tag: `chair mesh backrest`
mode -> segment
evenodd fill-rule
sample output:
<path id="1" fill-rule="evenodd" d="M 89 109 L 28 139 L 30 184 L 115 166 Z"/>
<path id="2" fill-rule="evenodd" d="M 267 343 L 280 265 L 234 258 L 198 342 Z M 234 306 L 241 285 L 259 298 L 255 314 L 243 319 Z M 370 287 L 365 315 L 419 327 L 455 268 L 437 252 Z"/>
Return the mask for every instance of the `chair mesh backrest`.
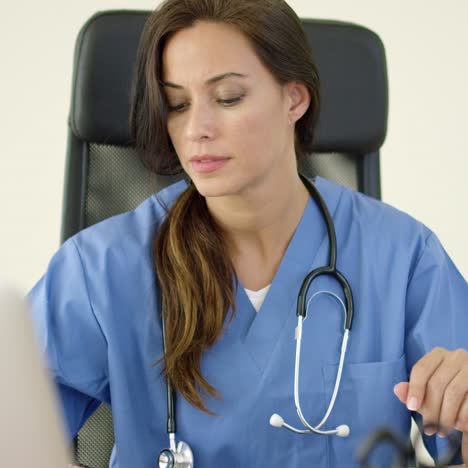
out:
<path id="1" fill-rule="evenodd" d="M 89 226 L 110 216 L 131 210 L 152 194 L 170 184 L 181 179 L 182 175 L 172 176 L 166 176 L 156 175 L 146 170 L 139 160 L 134 149 L 132 148 L 91 144 L 89 148 L 89 166 L 85 207 L 85 225 Z M 301 169 L 303 173 L 310 176 L 319 175 L 344 185 L 358 190 L 358 172 L 355 157 L 339 154 L 328 154 L 322 153 L 308 157 Z"/>
<path id="2" fill-rule="evenodd" d="M 114 442 L 114 436 L 112 414 L 109 405 L 103 403 L 98 408 L 86 422 L 80 431 L 75 442 L 75 457 L 76 463 L 92 468 L 108 468 L 112 449 Z"/>

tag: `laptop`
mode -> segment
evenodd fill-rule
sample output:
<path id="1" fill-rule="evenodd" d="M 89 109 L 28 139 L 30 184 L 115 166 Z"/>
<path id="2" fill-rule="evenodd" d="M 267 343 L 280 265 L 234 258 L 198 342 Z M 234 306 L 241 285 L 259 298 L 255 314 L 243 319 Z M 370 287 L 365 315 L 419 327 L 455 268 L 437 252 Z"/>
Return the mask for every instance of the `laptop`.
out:
<path id="1" fill-rule="evenodd" d="M 0 466 L 12 468 L 67 468 L 71 462 L 72 458 L 67 446 L 64 424 L 60 412 L 54 386 L 46 370 L 45 364 L 38 347 L 28 312 L 26 299 L 17 291 L 0 281 L 0 373 L 1 377 L 0 394 Z"/>

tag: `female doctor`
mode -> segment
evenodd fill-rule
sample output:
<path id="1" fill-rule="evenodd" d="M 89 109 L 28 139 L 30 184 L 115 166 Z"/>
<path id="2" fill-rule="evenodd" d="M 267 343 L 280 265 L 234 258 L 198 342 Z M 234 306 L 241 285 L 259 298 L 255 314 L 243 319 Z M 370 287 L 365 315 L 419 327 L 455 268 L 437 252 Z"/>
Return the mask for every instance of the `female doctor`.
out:
<path id="1" fill-rule="evenodd" d="M 40 339 L 59 390 L 70 435 L 74 435 L 101 401 L 112 405 L 116 443 L 110 466 L 123 468 L 169 466 L 172 457 L 193 455 L 195 467 L 356 467 L 355 452 L 372 430 L 385 424 L 407 436 L 412 415 L 463 432 L 463 458 L 468 462 L 468 287 L 436 237 L 427 227 L 392 207 L 319 177 L 307 182 L 298 175 L 298 159 L 310 151 L 319 108 L 319 81 L 300 21 L 284 0 L 165 0 L 146 23 L 138 58 L 131 121 L 135 141 L 147 165 L 155 171 L 183 169 L 191 180 L 172 184 L 130 212 L 94 225 L 65 242 L 29 296 Z M 308 315 L 303 323 L 298 395 L 303 419 L 327 434 L 298 434 L 268 423 L 274 413 L 273 424 L 285 423 L 305 430 L 295 408 L 296 311 L 301 284 L 310 271 L 328 264 L 332 246 L 325 219 L 317 200 L 311 196 L 310 186 L 316 187 L 329 212 L 336 231 L 337 266 L 352 291 L 354 314 L 343 367 L 340 362 L 345 314 L 350 302 L 337 278 L 322 274 L 311 283 L 304 302 Z M 424 441 L 434 457 L 444 450 L 446 439 L 429 433 Z M 168 411 L 167 387 L 173 390 L 176 429 L 170 426 L 171 442 L 166 431 Z M 375 454 L 378 466 L 389 466 L 388 454 L 384 448 Z M 338 374 L 341 382 L 325 424 L 319 424 L 329 409 Z"/>

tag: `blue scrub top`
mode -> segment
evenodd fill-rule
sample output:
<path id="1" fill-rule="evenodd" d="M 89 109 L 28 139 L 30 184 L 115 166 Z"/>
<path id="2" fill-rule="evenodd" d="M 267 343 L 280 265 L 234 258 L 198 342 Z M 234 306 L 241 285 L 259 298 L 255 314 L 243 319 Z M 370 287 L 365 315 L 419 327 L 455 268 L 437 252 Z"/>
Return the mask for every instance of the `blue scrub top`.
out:
<path id="1" fill-rule="evenodd" d="M 293 387 L 297 293 L 308 271 L 328 263 L 329 244 L 325 224 L 314 201 L 310 198 L 261 308 L 257 314 L 240 282 L 236 294 L 236 316 L 218 342 L 204 356 L 201 367 L 205 378 L 221 392 L 222 400 L 206 399 L 206 404 L 217 416 L 209 416 L 177 397 L 177 439 L 189 442 L 194 453 L 195 467 L 356 467 L 355 451 L 377 426 L 388 426 L 408 436 L 411 415 L 393 394 L 393 385 L 407 379 L 414 362 L 437 346 L 468 349 L 468 286 L 433 232 L 409 216 L 381 202 L 317 176 L 315 182 L 332 215 L 337 234 L 338 268 L 347 278 L 353 291 L 355 313 L 339 392 L 331 415 L 322 430 L 348 423 L 352 432 L 349 437 L 299 435 L 268 425 L 271 413 L 279 412 L 288 423 L 302 428 L 294 407 Z M 109 219 L 88 228 L 66 241 L 53 257 L 45 274 L 29 294 L 34 322 L 62 400 L 70 435 L 74 436 L 100 401 L 112 405 L 116 444 L 111 465 L 120 468 L 154 467 L 160 450 L 169 446 L 166 430 L 166 389 L 160 365 L 153 365 L 162 355 L 162 338 L 151 252 L 152 238 L 165 216 L 164 205 L 170 206 L 187 185 L 183 180 L 148 198 L 133 211 Z M 340 352 L 344 315 L 337 300 L 323 293 L 312 300 L 304 326 L 301 368 L 301 399 L 304 416 L 314 425 L 322 419 L 332 394 Z M 343 296 L 341 289 L 331 278 L 320 277 L 310 288 L 308 297 L 322 289 Z M 424 439 L 433 456 L 446 442 L 434 436 Z M 377 450 L 377 466 L 391 466 L 386 449 Z"/>

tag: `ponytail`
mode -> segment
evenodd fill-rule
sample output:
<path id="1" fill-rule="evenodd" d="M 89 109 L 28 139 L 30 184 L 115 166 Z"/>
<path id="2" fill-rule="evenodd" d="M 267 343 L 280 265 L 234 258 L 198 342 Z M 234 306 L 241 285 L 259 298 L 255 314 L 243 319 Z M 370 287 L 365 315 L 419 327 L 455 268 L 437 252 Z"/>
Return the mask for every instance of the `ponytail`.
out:
<path id="1" fill-rule="evenodd" d="M 235 299 L 233 279 L 234 268 L 226 250 L 223 233 L 214 221 L 208 210 L 205 198 L 200 195 L 192 183 L 179 197 L 168 213 L 153 242 L 153 253 L 156 272 L 161 290 L 165 324 L 166 347 L 165 360 L 165 371 L 166 377 L 176 391 L 194 406 L 210 414 L 203 401 L 201 390 L 215 399 L 219 397 L 216 389 L 205 380 L 201 371 L 201 361 L 203 353 L 216 342 L 222 333 L 229 308 L 235 313 Z"/>

